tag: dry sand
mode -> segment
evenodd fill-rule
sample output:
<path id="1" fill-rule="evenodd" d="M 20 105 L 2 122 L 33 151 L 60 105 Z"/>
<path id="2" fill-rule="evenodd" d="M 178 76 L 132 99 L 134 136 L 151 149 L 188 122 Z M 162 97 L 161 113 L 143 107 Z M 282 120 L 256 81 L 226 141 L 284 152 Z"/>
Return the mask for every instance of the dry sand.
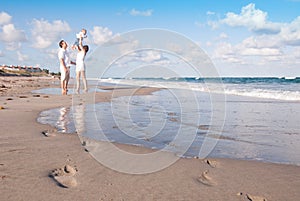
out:
<path id="1" fill-rule="evenodd" d="M 0 200 L 6 201 L 29 200 L 86 200 L 90 201 L 97 200 L 183 200 L 224 201 L 260 201 L 265 200 L 272 201 L 295 201 L 300 200 L 300 166 L 265 163 L 260 162 L 224 159 L 181 159 L 172 165 L 160 171 L 149 174 L 135 175 L 122 173 L 109 169 L 98 162 L 85 150 L 76 134 L 61 134 L 56 132 L 54 128 L 37 123 L 36 119 L 42 110 L 71 105 L 72 96 L 32 94 L 30 90 L 46 87 L 53 87 L 53 80 L 49 78 L 0 77 L 0 159 Z M 117 145 L 122 149 L 137 153 L 152 152 L 144 148 L 125 145 Z M 110 99 L 111 91 L 97 93 L 97 101 L 106 101 Z M 133 92 L 127 89 L 115 90 L 115 94 L 124 95 Z"/>

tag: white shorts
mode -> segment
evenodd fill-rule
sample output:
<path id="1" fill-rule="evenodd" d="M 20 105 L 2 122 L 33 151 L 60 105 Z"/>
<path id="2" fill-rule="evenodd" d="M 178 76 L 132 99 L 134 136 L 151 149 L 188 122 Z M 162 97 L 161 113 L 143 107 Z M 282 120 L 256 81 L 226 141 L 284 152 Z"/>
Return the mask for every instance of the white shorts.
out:
<path id="1" fill-rule="evenodd" d="M 70 67 L 67 67 L 67 71 L 65 72 L 63 68 L 61 68 L 61 80 L 63 81 L 69 78 L 70 74 Z"/>

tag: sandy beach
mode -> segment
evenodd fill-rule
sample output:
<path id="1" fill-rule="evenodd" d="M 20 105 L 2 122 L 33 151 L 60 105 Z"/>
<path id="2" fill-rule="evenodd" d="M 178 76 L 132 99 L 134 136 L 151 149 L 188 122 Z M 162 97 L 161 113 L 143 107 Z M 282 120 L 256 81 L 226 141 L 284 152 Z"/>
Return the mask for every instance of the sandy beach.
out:
<path id="1" fill-rule="evenodd" d="M 34 94 L 30 92 L 35 89 L 54 87 L 59 88 L 58 79 L 37 77 L 0 77 L 0 128 L 0 200 L 6 201 L 27 200 L 86 200 L 90 201 L 99 200 L 175 200 L 232 201 L 295 201 L 300 199 L 300 166 L 276 164 L 252 161 L 213 158 L 201 159 L 180 159 L 170 166 L 162 170 L 153 173 L 136 175 L 121 173 L 106 167 L 93 158 L 82 144 L 77 134 L 62 134 L 57 132 L 55 128 L 45 125 L 39 124 L 36 120 L 40 112 L 47 109 L 72 105 L 72 95 L 56 95 Z M 133 90 L 126 88 L 117 90 L 97 93 L 95 101 L 109 101 L 113 93 L 117 96 L 130 95 Z M 140 154 L 154 151 L 139 147 L 117 144 L 118 148 L 131 152 Z M 142 88 L 139 93 L 146 94 L 156 89 Z"/>

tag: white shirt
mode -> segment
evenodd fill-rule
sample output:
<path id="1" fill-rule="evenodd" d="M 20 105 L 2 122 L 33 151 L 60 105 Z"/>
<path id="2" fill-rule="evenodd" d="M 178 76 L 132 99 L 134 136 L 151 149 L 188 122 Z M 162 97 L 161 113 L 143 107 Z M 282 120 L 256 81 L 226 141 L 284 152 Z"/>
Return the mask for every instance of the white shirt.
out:
<path id="1" fill-rule="evenodd" d="M 58 52 L 58 56 L 59 60 L 62 59 L 64 60 L 64 62 L 67 67 L 71 66 L 71 62 L 70 57 L 68 51 L 62 48 L 60 48 Z M 61 70 L 64 66 L 61 65 L 61 62 L 60 64 L 60 65 Z"/>

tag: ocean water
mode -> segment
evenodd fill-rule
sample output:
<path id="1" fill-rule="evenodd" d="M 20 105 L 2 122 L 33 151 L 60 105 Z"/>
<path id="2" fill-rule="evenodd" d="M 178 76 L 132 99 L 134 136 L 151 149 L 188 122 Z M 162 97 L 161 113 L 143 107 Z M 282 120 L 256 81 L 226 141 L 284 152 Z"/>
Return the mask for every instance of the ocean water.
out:
<path id="1" fill-rule="evenodd" d="M 103 79 L 96 83 L 96 88 L 101 88 L 102 85 L 145 87 L 159 87 L 163 89 L 149 95 L 141 96 L 134 95 L 113 98 L 112 102 L 87 104 L 75 95 L 72 107 L 66 107 L 48 110 L 41 113 L 38 119 L 40 123 L 49 124 L 56 127 L 62 133 L 77 133 L 82 136 L 96 140 L 116 142 L 141 146 L 173 152 L 182 157 L 217 157 L 254 160 L 300 165 L 300 78 L 287 78 L 178 78 L 134 79 Z"/>

